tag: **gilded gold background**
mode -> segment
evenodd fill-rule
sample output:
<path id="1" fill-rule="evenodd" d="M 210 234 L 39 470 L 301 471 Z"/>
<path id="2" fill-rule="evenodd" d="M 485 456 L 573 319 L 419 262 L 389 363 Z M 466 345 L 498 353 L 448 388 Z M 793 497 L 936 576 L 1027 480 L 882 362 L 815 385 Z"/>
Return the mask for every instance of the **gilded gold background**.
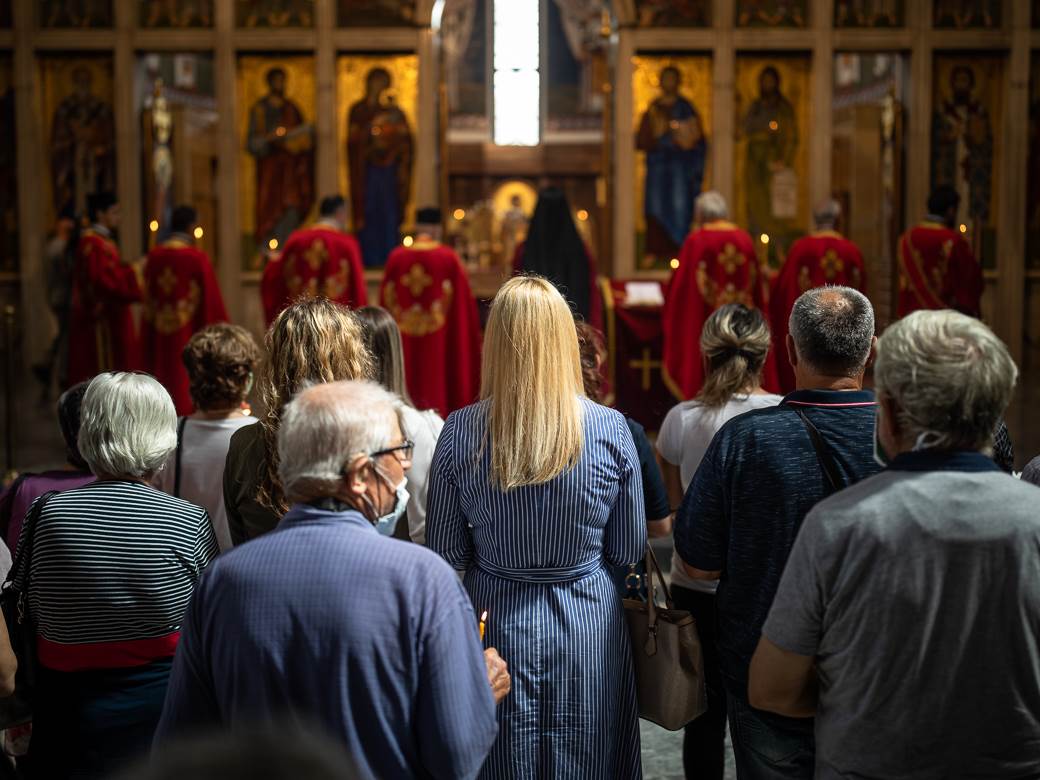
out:
<path id="1" fill-rule="evenodd" d="M 340 191 L 345 197 L 349 197 L 349 169 L 347 148 L 348 118 L 351 107 L 364 97 L 366 76 L 372 68 L 381 67 L 387 70 L 391 77 L 391 85 L 383 97 L 391 97 L 407 118 L 413 141 L 413 161 L 409 203 L 405 205 L 402 232 L 408 232 L 414 227 L 415 197 L 415 169 L 419 162 L 415 157 L 418 122 L 417 110 L 418 88 L 418 56 L 413 54 L 392 55 L 344 55 L 339 57 L 336 64 L 337 80 L 337 136 L 340 163 L 338 178 Z"/>
<path id="2" fill-rule="evenodd" d="M 712 174 L 711 160 L 713 135 L 712 126 L 713 83 L 711 57 L 706 55 L 683 56 L 637 55 L 632 58 L 633 68 L 633 131 L 637 136 L 642 117 L 655 98 L 660 95 L 659 74 L 665 68 L 671 66 L 679 70 L 681 76 L 680 95 L 690 101 L 699 114 L 708 146 L 702 192 L 711 188 Z M 635 197 L 637 244 L 646 229 L 644 207 L 644 191 L 646 171 L 645 153 L 636 150 Z"/>
<path id="3" fill-rule="evenodd" d="M 73 93 L 72 74 L 80 66 L 89 69 L 93 77 L 91 92 L 113 108 L 113 62 L 109 56 L 80 57 L 58 56 L 44 56 L 39 58 L 40 78 L 40 115 L 43 119 L 44 157 L 47 166 L 44 205 L 44 225 L 49 229 L 55 222 L 53 183 L 50 167 L 50 153 L 54 114 L 59 104 Z M 117 164 L 123 150 L 116 149 Z M 131 197 L 134 193 L 119 193 L 120 197 Z"/>
<path id="4" fill-rule="evenodd" d="M 280 67 L 286 71 L 286 95 L 299 109 L 305 123 L 313 124 L 315 120 L 315 62 L 313 56 L 266 56 L 248 55 L 239 57 L 237 73 L 237 118 L 239 145 L 239 231 L 242 237 L 244 267 L 252 269 L 255 222 L 256 174 L 255 158 L 248 151 L 247 143 L 250 108 L 267 93 L 266 73 L 273 67 Z M 315 206 L 304 220 L 304 224 L 314 218 L 319 197 L 315 198 Z"/>

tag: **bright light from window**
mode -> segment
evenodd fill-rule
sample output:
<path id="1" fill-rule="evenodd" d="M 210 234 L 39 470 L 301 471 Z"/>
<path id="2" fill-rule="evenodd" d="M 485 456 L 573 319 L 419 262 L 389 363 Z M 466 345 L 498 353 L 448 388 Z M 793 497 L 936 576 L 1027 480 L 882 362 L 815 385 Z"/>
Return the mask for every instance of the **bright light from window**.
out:
<path id="1" fill-rule="evenodd" d="M 494 0 L 494 74 L 493 78 L 494 104 L 494 141 L 496 145 L 511 145 L 534 146 L 540 141 L 539 3 L 532 0 Z"/>

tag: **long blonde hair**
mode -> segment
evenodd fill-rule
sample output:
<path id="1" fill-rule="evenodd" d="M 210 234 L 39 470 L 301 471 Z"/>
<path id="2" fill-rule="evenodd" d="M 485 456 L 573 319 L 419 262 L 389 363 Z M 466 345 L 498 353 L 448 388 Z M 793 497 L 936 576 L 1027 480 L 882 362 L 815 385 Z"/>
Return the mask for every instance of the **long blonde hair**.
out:
<path id="1" fill-rule="evenodd" d="M 513 278 L 500 289 L 493 302 L 484 338 L 481 395 L 488 403 L 488 436 L 484 443 L 491 446 L 491 478 L 501 490 L 546 483 L 575 465 L 583 447 L 583 429 L 580 399 L 583 389 L 577 335 L 570 307 L 551 282 L 535 275 Z"/>
<path id="2" fill-rule="evenodd" d="M 700 341 L 702 355 L 707 364 L 707 377 L 695 400 L 709 407 L 723 406 L 737 393 L 752 391 L 759 386 L 762 371 L 770 346 L 771 336 L 769 328 L 759 310 L 739 304 L 726 304 L 712 313 L 703 326 Z"/>
<path id="3" fill-rule="evenodd" d="M 264 448 L 264 461 L 257 497 L 259 504 L 283 515 L 289 509 L 279 475 L 277 437 L 284 408 L 297 392 L 309 384 L 370 378 L 373 370 L 371 358 L 365 345 L 358 319 L 346 308 L 323 297 L 300 299 L 281 312 L 267 331 L 265 342 L 267 357 L 262 368 L 258 390 L 267 410 L 259 421 Z"/>

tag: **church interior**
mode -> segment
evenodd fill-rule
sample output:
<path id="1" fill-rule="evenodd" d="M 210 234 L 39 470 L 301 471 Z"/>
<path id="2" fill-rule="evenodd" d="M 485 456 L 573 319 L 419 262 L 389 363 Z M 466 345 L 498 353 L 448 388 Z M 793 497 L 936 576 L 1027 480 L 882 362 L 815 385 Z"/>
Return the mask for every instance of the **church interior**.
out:
<path id="1" fill-rule="evenodd" d="M 865 292 L 875 308 L 878 334 L 899 315 L 901 235 L 927 217 L 929 193 L 945 184 L 960 194 L 954 226 L 982 267 L 981 318 L 1003 341 L 1022 372 L 1006 420 L 1019 470 L 1040 450 L 1040 346 L 1040 3 L 1036 0 L 0 0 L 0 287 L 4 472 L 47 469 L 62 452 L 51 409 L 61 381 L 60 324 L 52 293 L 63 284 L 49 248 L 83 223 L 93 196 L 114 192 L 122 214 L 113 238 L 123 263 L 138 263 L 171 236 L 175 207 L 187 203 L 197 211 L 194 244 L 209 256 L 230 321 L 244 326 L 262 343 L 265 330 L 264 273 L 294 231 L 317 222 L 324 197 L 342 194 L 349 215 L 345 228 L 358 238 L 369 301 L 378 301 L 387 255 L 418 240 L 417 211 L 438 207 L 442 239 L 460 258 L 483 317 L 499 289 L 511 276 L 541 189 L 560 188 L 595 269 L 607 354 L 605 369 L 611 404 L 654 434 L 678 398 L 664 368 L 662 311 L 699 192 L 718 191 L 729 205 L 730 220 L 752 236 L 757 266 L 767 279 L 780 274 L 793 243 L 814 231 L 814 208 L 830 199 L 841 205 L 840 231 L 862 251 Z M 677 743 L 644 738 L 645 777 L 679 777 Z M 674 151 L 665 164 L 654 159 L 665 136 Z"/>

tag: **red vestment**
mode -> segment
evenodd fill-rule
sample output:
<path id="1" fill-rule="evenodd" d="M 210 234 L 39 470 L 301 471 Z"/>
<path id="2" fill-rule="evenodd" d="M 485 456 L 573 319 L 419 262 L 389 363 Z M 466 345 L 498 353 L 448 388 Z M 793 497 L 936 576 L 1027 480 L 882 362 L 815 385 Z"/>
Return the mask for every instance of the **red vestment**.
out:
<path id="1" fill-rule="evenodd" d="M 80 239 L 76 251 L 69 322 L 69 356 L 68 381 L 70 385 L 89 379 L 102 372 L 137 370 L 140 366 L 139 346 L 130 305 L 142 299 L 137 273 L 132 267 L 121 262 L 117 246 L 111 239 L 94 230 L 86 230 Z"/>
<path id="2" fill-rule="evenodd" d="M 192 413 L 193 406 L 189 391 L 189 379 L 181 357 L 183 348 L 194 333 L 207 325 L 228 320 L 226 309 L 210 260 L 206 254 L 185 241 L 174 238 L 155 248 L 149 253 L 144 273 L 144 291 L 145 303 L 142 321 L 143 368 L 156 377 L 171 395 L 179 416 Z"/>
<path id="3" fill-rule="evenodd" d="M 418 409 L 435 409 L 442 416 L 474 402 L 479 394 L 481 329 L 476 301 L 471 291 L 467 275 L 454 251 L 438 242 L 419 240 L 410 248 L 398 247 L 389 255 L 380 292 L 381 305 L 394 316 L 402 335 L 408 391 Z"/>
<path id="4" fill-rule="evenodd" d="M 984 285 L 981 267 L 975 258 L 968 242 L 960 233 L 936 222 L 926 221 L 908 231 L 900 238 L 899 259 L 899 287 L 898 316 L 902 317 L 918 309 L 953 309 L 975 317 L 981 316 L 981 297 Z"/>
<path id="5" fill-rule="evenodd" d="M 693 398 L 700 391 L 704 378 L 704 369 L 700 347 L 701 330 L 706 320 L 718 308 L 731 302 L 766 311 L 766 297 L 753 243 L 749 235 L 730 222 L 719 220 L 707 224 L 687 237 L 680 252 L 679 265 L 670 282 L 663 313 L 664 361 L 664 379 L 672 393 L 682 400 Z M 774 352 L 770 350 L 763 372 L 763 387 L 774 391 L 778 386 Z"/>
<path id="6" fill-rule="evenodd" d="M 323 296 L 353 309 L 367 305 L 367 294 L 359 245 L 354 237 L 327 225 L 318 224 L 293 232 L 287 239 L 279 259 L 269 261 L 262 278 L 261 291 L 267 323 L 271 323 L 276 316 L 296 298 Z"/>
<path id="7" fill-rule="evenodd" d="M 790 364 L 786 344 L 790 314 L 798 297 L 809 289 L 830 285 L 848 286 L 866 294 L 866 275 L 861 253 L 854 243 L 834 231 L 825 230 L 817 232 L 799 239 L 791 246 L 784 264 L 772 284 L 769 300 L 770 323 L 781 389 L 784 394 L 795 390 L 794 370 Z"/>

